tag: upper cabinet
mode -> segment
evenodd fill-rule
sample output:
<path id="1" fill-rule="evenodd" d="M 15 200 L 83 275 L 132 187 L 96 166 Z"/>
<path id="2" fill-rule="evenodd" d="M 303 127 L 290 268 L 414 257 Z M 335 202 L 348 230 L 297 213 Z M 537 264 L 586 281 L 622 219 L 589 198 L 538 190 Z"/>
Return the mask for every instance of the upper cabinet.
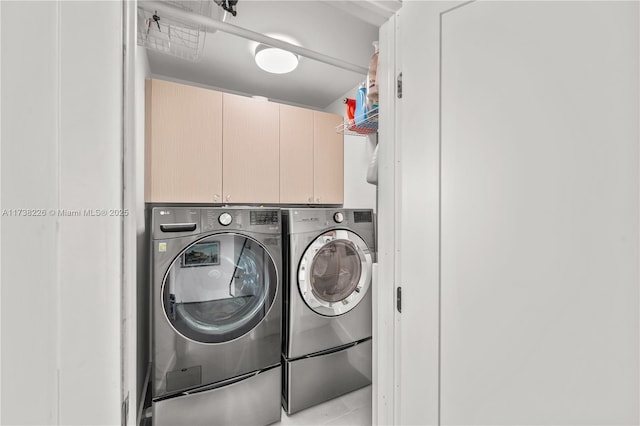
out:
<path id="1" fill-rule="evenodd" d="M 223 93 L 223 132 L 224 138 L 223 161 L 223 203 L 279 203 L 279 105 L 267 101 Z"/>
<path id="2" fill-rule="evenodd" d="M 344 136 L 336 131 L 336 127 L 342 123 L 342 116 L 285 105 L 280 105 L 280 202 L 284 204 L 342 204 L 344 200 Z"/>
<path id="3" fill-rule="evenodd" d="M 216 203 L 221 202 L 222 184 L 222 94 L 215 91 L 159 80 L 147 80 L 146 86 L 145 202 L 177 202 Z"/>
<path id="4" fill-rule="evenodd" d="M 344 167 L 343 146 L 343 135 L 336 132 L 336 127 L 342 123 L 342 116 L 295 107 L 280 105 L 280 202 L 295 204 L 342 204 L 344 197 L 343 171 Z"/>
<path id="5" fill-rule="evenodd" d="M 336 132 L 336 128 L 342 121 L 342 117 L 327 113 L 158 80 L 148 80 L 147 84 L 146 163 L 145 202 L 186 203 L 282 204 L 343 204 L 343 135 Z"/>
<path id="6" fill-rule="evenodd" d="M 336 127 L 343 123 L 342 117 L 334 114 L 314 111 L 314 124 L 313 128 L 314 136 L 314 203 L 319 204 L 342 204 L 344 199 L 344 160 L 343 135 L 336 132 Z"/>
<path id="7" fill-rule="evenodd" d="M 308 204 L 314 202 L 314 112 L 306 109 L 284 105 L 280 105 L 280 203 Z"/>

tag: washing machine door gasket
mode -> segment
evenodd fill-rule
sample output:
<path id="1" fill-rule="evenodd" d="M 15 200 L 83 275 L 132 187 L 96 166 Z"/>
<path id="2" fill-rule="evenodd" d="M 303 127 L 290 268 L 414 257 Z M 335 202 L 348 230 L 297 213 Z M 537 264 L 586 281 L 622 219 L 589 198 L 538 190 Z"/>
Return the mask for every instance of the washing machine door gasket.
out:
<path id="1" fill-rule="evenodd" d="M 321 315 L 328 316 L 336 316 L 344 314 L 355 308 L 366 295 L 371 283 L 372 255 L 366 243 L 356 234 L 348 230 L 339 229 L 328 231 L 318 236 L 307 248 L 300 261 L 298 272 L 298 283 L 301 296 L 310 309 Z"/>

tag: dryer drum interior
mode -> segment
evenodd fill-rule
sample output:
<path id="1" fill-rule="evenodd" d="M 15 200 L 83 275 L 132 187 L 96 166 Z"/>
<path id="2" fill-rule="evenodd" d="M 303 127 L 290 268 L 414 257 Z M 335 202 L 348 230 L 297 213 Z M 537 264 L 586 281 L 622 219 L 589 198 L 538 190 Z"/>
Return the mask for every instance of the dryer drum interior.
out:
<path id="1" fill-rule="evenodd" d="M 229 233 L 212 235 L 198 241 L 191 245 L 176 258 L 165 276 L 162 291 L 163 304 L 166 317 L 171 325 L 178 333 L 191 340 L 203 343 L 219 343 L 229 341 L 242 336 L 252 330 L 267 314 L 275 297 L 277 286 L 277 275 L 274 263 L 269 254 L 260 243 L 246 236 Z"/>
<path id="2" fill-rule="evenodd" d="M 316 296 L 328 302 L 340 302 L 353 293 L 357 286 L 360 279 L 362 267 L 355 245 L 351 241 L 345 240 L 333 240 L 321 248 L 316 254 L 312 262 L 310 270 L 310 282 L 312 290 Z"/>
<path id="3" fill-rule="evenodd" d="M 329 316 L 338 316 L 350 311 L 364 298 L 370 286 L 371 278 L 372 257 L 369 248 L 362 238 L 353 232 L 346 230 L 330 230 L 320 235 L 311 242 L 301 258 L 298 274 L 298 282 L 301 295 L 307 306 L 320 315 Z"/>

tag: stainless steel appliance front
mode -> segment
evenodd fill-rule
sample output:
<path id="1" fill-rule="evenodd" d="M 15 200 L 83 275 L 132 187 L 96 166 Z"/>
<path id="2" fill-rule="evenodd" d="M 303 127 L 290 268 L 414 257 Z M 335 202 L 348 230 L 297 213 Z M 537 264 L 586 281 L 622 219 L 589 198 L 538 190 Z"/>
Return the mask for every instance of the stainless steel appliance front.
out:
<path id="1" fill-rule="evenodd" d="M 178 425 L 201 426 L 227 426 L 231 425 L 246 426 L 266 425 L 279 421 L 281 416 L 280 397 L 279 393 L 273 391 L 280 388 L 281 374 L 281 365 L 267 370 L 251 374 L 236 381 L 230 380 L 231 383 L 225 383 L 221 386 L 186 394 L 156 402 L 153 407 L 154 426 L 174 426 Z"/>
<path id="2" fill-rule="evenodd" d="M 154 407 L 161 403 L 163 407 L 172 406 L 180 401 L 194 401 L 200 398 L 185 398 L 185 392 L 194 395 L 214 384 L 276 366 L 280 364 L 282 270 L 280 213 L 279 209 L 157 207 L 152 209 L 152 297 L 153 393 Z M 271 392 L 278 392 L 279 384 Z"/>
<path id="3" fill-rule="evenodd" d="M 371 379 L 372 302 L 370 289 L 372 264 L 375 260 L 375 240 L 372 210 L 308 208 L 283 210 L 283 227 L 285 238 L 285 254 L 287 261 L 285 281 L 285 326 L 283 346 L 284 371 L 283 406 L 291 413 L 369 384 Z"/>
<path id="4" fill-rule="evenodd" d="M 285 357 L 293 358 L 349 344 L 372 336 L 371 266 L 375 259 L 375 240 L 372 210 L 338 209 L 283 209 L 283 219 L 286 236 L 286 254 L 288 262 L 285 281 L 285 320 L 286 326 L 283 350 Z M 371 214 L 356 222 L 356 212 L 367 212 Z M 344 218 L 339 224 L 334 221 L 337 212 Z M 318 279 L 314 282 L 317 289 L 312 288 L 311 280 L 314 273 Z M 341 298 L 331 300 L 331 296 L 341 294 Z M 330 248 L 326 253 L 322 252 L 324 247 Z"/>
<path id="5" fill-rule="evenodd" d="M 284 385 L 283 405 L 287 413 L 294 413 L 326 401 L 370 384 L 372 377 L 372 341 L 369 339 L 354 345 L 351 345 L 338 351 L 292 360 L 283 360 Z"/>

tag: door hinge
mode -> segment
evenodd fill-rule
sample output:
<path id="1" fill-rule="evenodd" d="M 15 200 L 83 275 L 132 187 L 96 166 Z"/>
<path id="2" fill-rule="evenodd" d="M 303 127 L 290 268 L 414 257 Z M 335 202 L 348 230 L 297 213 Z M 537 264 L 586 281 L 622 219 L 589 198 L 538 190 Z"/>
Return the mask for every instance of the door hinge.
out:
<path id="1" fill-rule="evenodd" d="M 402 72 L 400 72 L 397 77 L 397 98 L 400 99 L 402 98 Z"/>
<path id="2" fill-rule="evenodd" d="M 396 290 L 396 307 L 399 313 L 401 313 L 402 305 L 402 291 L 400 285 Z"/>

